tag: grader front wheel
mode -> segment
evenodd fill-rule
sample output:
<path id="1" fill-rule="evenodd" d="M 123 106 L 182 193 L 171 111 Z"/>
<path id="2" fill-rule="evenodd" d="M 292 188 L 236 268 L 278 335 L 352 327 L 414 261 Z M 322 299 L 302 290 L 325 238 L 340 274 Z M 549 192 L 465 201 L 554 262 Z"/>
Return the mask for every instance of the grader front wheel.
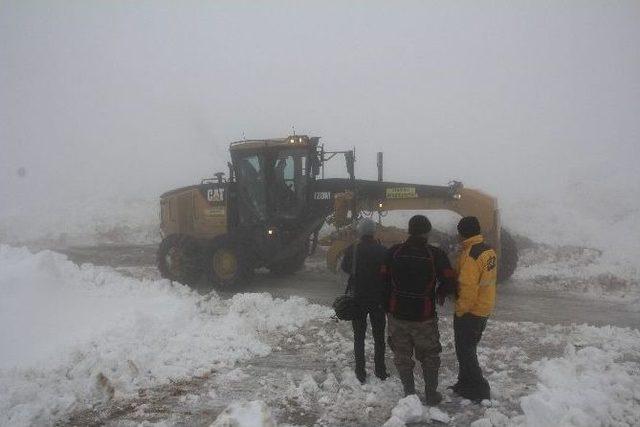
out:
<path id="1" fill-rule="evenodd" d="M 209 280 L 212 285 L 219 289 L 223 289 L 248 282 L 252 278 L 253 269 L 246 254 L 237 243 L 227 238 L 218 238 L 213 243 L 208 253 L 209 262 Z"/>

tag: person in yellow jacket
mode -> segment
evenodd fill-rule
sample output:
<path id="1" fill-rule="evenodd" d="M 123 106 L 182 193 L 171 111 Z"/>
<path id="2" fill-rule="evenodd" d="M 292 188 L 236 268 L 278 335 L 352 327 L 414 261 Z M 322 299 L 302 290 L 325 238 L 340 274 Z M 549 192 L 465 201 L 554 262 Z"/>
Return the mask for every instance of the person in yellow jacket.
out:
<path id="1" fill-rule="evenodd" d="M 458 259 L 457 273 L 458 277 L 458 289 L 455 307 L 454 328 L 455 348 L 459 366 L 458 381 L 452 388 L 455 393 L 463 397 L 478 403 L 485 399 L 490 399 L 490 387 L 483 375 L 477 359 L 477 347 L 486 326 L 487 320 L 493 310 L 495 302 L 497 271 L 497 256 L 495 251 L 484 242 L 479 222 L 475 216 L 463 217 L 458 224 L 458 232 L 462 242 L 462 246 Z"/>

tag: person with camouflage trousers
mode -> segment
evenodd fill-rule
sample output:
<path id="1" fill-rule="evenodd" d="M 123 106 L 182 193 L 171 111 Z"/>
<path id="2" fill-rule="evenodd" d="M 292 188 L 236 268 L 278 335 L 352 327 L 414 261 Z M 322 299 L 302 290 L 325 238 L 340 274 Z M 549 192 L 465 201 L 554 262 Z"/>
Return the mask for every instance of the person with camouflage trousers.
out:
<path id="1" fill-rule="evenodd" d="M 436 300 L 442 305 L 446 296 L 455 293 L 455 273 L 445 252 L 434 246 L 428 244 L 428 234 L 431 229 L 431 224 L 425 216 L 417 215 L 409 220 L 409 238 L 404 242 L 389 249 L 386 262 L 387 274 L 388 343 L 394 354 L 394 362 L 402 383 L 405 395 L 416 394 L 414 376 L 414 357 L 421 364 L 425 383 L 425 397 L 427 405 L 436 405 L 441 402 L 442 396 L 437 390 L 441 348 L 436 307 Z"/>

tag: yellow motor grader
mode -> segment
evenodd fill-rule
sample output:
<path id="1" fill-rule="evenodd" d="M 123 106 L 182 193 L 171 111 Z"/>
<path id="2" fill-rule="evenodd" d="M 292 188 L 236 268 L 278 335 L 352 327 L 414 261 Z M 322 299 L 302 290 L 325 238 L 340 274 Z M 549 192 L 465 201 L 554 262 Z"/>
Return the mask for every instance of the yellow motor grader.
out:
<path id="1" fill-rule="evenodd" d="M 256 268 L 265 267 L 277 274 L 289 274 L 301 269 L 307 256 L 317 248 L 319 230 L 327 221 L 336 229 L 327 243 L 327 265 L 333 271 L 344 250 L 355 238 L 352 224 L 363 215 L 383 214 L 396 210 L 450 210 L 462 216 L 473 215 L 479 218 L 486 240 L 497 250 L 499 257 L 499 281 L 511 276 L 517 264 L 517 250 L 512 239 L 501 227 L 496 199 L 477 190 L 466 188 L 459 182 L 438 186 L 382 181 L 382 154 L 378 156 L 379 181 L 355 179 L 355 150 L 341 151 L 327 151 L 319 144 L 320 138 L 303 135 L 292 135 L 285 138 L 237 141 L 230 144 L 231 159 L 228 178 L 218 172 L 213 179 L 205 179 L 199 184 L 172 190 L 161 195 L 160 208 L 162 241 L 158 251 L 158 267 L 163 277 L 190 285 L 198 284 L 204 276 L 213 287 L 225 288 L 250 280 Z M 324 178 L 325 163 L 338 155 L 344 155 L 349 178 Z M 386 244 L 401 241 L 405 235 L 401 229 L 381 228 L 379 235 Z"/>

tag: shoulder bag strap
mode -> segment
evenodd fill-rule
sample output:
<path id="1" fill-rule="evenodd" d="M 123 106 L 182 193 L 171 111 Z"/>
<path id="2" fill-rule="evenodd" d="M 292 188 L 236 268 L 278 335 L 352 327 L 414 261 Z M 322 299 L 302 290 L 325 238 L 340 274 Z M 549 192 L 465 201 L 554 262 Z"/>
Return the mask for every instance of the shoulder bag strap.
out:
<path id="1" fill-rule="evenodd" d="M 351 278 L 355 279 L 356 272 L 357 256 L 357 251 L 358 243 L 360 242 L 356 242 L 353 244 L 352 263 L 350 277 Z M 353 293 L 351 287 L 351 280 L 348 279 L 347 288 L 346 286 L 345 294 Z"/>

